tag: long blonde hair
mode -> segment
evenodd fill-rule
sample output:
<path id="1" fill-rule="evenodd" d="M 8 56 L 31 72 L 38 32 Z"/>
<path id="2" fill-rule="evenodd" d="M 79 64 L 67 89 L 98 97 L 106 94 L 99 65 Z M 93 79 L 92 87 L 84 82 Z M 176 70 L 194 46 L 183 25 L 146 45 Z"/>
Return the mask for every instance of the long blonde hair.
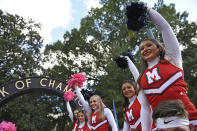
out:
<path id="1" fill-rule="evenodd" d="M 91 100 L 92 97 L 96 97 L 96 100 L 97 98 L 99 105 L 98 103 L 99 113 L 99 120 L 102 121 L 104 120 L 104 109 L 102 100 L 100 96 L 98 95 L 94 95 L 90 97 Z"/>

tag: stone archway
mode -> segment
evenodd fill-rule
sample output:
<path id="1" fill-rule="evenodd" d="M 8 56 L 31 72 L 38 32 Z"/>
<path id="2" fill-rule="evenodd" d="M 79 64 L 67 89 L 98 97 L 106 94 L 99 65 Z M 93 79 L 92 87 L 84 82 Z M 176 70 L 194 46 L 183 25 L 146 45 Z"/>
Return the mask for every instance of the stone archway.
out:
<path id="1" fill-rule="evenodd" d="M 59 80 L 51 78 L 43 77 L 27 77 L 29 78 L 25 78 L 12 81 L 0 87 L 0 107 L 7 102 L 16 97 L 24 94 L 29 93 L 36 91 L 45 91 L 49 93 L 51 93 L 63 98 L 64 92 L 69 90 L 73 91 L 72 89 L 68 89 L 68 88 L 67 84 Z M 74 98 L 71 102 L 72 106 L 76 107 L 81 105 L 80 104 L 75 92 L 73 92 L 74 94 Z"/>

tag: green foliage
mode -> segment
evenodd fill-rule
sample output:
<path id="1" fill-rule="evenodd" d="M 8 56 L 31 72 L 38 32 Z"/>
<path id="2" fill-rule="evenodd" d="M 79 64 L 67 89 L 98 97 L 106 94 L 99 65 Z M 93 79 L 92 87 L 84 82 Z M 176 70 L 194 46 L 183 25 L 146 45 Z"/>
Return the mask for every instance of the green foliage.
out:
<path id="1" fill-rule="evenodd" d="M 86 74 L 87 78 L 88 87 L 96 89 L 96 93 L 102 97 L 105 104 L 112 110 L 112 100 L 114 99 L 117 111 L 119 126 L 122 127 L 123 123 L 123 106 L 122 108 L 123 99 L 121 93 L 121 84 L 123 80 L 133 79 L 129 69 L 121 70 L 112 59 L 120 55 L 120 53 L 132 49 L 136 59 L 136 65 L 140 71 L 140 58 L 138 48 L 139 42 L 147 37 L 146 29 L 152 29 L 154 36 L 161 41 L 161 35 L 156 29 L 152 22 L 148 26 L 137 32 L 128 31 L 126 27 L 126 20 L 125 11 L 126 5 L 130 4 L 131 0 L 101 0 L 102 8 L 93 8 L 86 17 L 81 20 L 80 27 L 64 34 L 64 42 L 58 41 L 51 45 L 47 45 L 44 52 L 45 60 L 47 62 L 51 62 L 54 66 L 43 71 L 44 76 L 52 77 L 66 82 L 74 73 L 82 72 Z M 42 61 L 40 51 L 42 39 L 37 31 L 40 27 L 32 21 L 24 21 L 23 18 L 4 13 L 1 10 L 0 15 L 0 36 L 1 34 L 0 41 L 0 58 L 1 62 L 0 69 L 0 82 L 1 84 L 11 80 L 30 75 L 36 75 L 35 72 L 42 69 L 40 65 Z M 15 99 L 2 107 L 0 113 L 1 118 L 0 119 L 13 120 L 21 130 L 56 130 L 61 131 L 70 129 L 72 125 L 65 108 L 65 102 L 60 98 L 53 95 L 42 93 L 27 95 L 25 95 Z M 193 23 L 187 21 L 188 13 L 186 12 L 181 13 L 176 11 L 175 4 L 165 5 L 164 0 L 158 0 L 158 3 L 155 4 L 153 8 L 159 11 L 170 24 L 176 34 L 182 48 L 183 48 L 182 52 L 184 63 L 185 78 L 190 87 L 188 94 L 195 105 L 197 105 L 196 101 L 197 91 L 195 88 L 197 83 L 195 82 L 197 75 L 197 64 L 196 53 L 197 23 L 191 22 Z M 57 118 L 51 117 L 47 114 L 62 114 Z M 55 55 L 57 59 L 53 59 Z"/>
<path id="2" fill-rule="evenodd" d="M 132 1 L 125 0 L 121 1 L 117 0 L 101 0 L 102 8 L 97 8 L 93 9 L 89 12 L 88 16 L 82 19 L 80 29 L 74 29 L 70 32 L 66 32 L 64 36 L 64 42 L 58 42 L 53 45 L 48 46 L 45 53 L 50 55 L 50 53 L 54 53 L 58 55 L 58 63 L 47 73 L 51 72 L 60 71 L 59 73 L 66 71 L 65 72 L 64 76 L 57 75 L 60 79 L 64 79 L 69 78 L 70 75 L 77 72 L 83 72 L 87 75 L 88 79 L 89 86 L 96 89 L 98 94 L 103 98 L 104 102 L 108 107 L 112 109 L 112 101 L 114 98 L 117 108 L 117 112 L 119 120 L 120 127 L 122 127 L 123 121 L 123 108 L 121 103 L 123 102 L 121 94 L 121 84 L 123 80 L 132 79 L 131 72 L 127 69 L 125 70 L 119 69 L 113 60 L 114 57 L 119 56 L 120 53 L 129 49 L 134 51 L 135 56 L 137 60 L 136 64 L 138 68 L 140 63 L 138 48 L 138 44 L 141 40 L 146 38 L 147 34 L 145 28 L 138 32 L 134 32 L 126 30 L 126 26 L 125 7 Z M 175 8 L 175 4 L 165 5 L 163 0 L 159 0 L 154 6 L 154 8 L 163 15 L 165 19 L 169 22 L 177 36 L 180 42 L 185 48 L 183 51 L 183 54 L 186 80 L 190 85 L 195 87 L 194 80 L 196 76 L 196 64 L 193 63 L 197 61 L 194 58 L 196 49 L 194 48 L 196 45 L 194 38 L 196 38 L 196 23 L 188 23 L 187 17 L 189 13 L 183 12 L 184 13 L 177 12 Z M 162 40 L 161 35 L 156 29 L 152 22 L 146 27 L 153 31 L 154 36 L 160 40 Z M 190 95 L 192 100 L 194 101 L 194 95 Z M 191 64 L 192 62 L 193 66 L 188 67 L 187 65 Z M 191 51 L 190 54 L 187 52 Z M 185 36 L 186 32 L 188 34 Z M 190 88 L 194 90 L 194 88 Z"/>
<path id="3" fill-rule="evenodd" d="M 196 42 L 197 35 L 197 31 L 196 33 L 197 28 L 197 24 L 193 22 L 189 23 L 187 22 L 183 22 L 185 23 L 181 24 L 181 28 L 178 35 L 179 41 L 181 41 L 181 45 L 183 46 L 183 52 L 182 52 L 184 63 L 184 69 L 186 82 L 187 82 L 189 87 L 188 94 L 190 97 L 192 101 L 196 106 L 197 104 L 197 100 L 196 102 L 197 96 L 197 91 L 195 87 L 197 86 L 196 80 L 197 78 L 197 53 L 196 55 L 197 49 L 197 40 Z"/>
<path id="4" fill-rule="evenodd" d="M 41 57 L 41 53 L 40 50 L 42 46 L 42 39 L 39 33 L 40 29 L 40 25 L 36 23 L 32 20 L 26 20 L 21 17 L 17 15 L 12 15 L 8 13 L 4 12 L 0 10 L 0 70 L 0 85 L 1 85 L 13 80 L 30 76 L 38 76 L 38 72 L 41 72 L 43 68 L 42 67 L 43 61 Z M 55 110 L 48 110 L 54 108 L 54 107 L 50 105 L 49 101 L 43 100 L 45 95 L 38 93 L 37 95 L 29 94 L 16 98 L 6 104 L 0 108 L 0 121 L 10 121 L 16 124 L 20 131 L 27 131 L 27 130 L 31 131 L 46 130 L 44 129 L 50 130 L 54 129 L 55 125 L 53 125 L 60 121 L 55 122 L 51 121 L 55 118 L 46 117 L 50 113 L 56 114 L 60 113 Z M 65 119 L 67 118 L 69 120 L 66 114 Z M 51 100 L 54 96 L 51 96 Z M 63 103 L 62 101 L 58 100 L 59 101 Z"/>
<path id="5" fill-rule="evenodd" d="M 0 108 L 0 117 L 1 115 L 0 121 L 11 121 L 17 125 L 17 129 L 21 131 L 39 131 L 44 130 L 48 131 L 56 129 L 55 128 L 60 130 L 64 130 L 65 126 L 69 124 L 70 120 L 67 113 L 66 109 L 64 108 L 65 106 L 62 98 L 58 98 L 52 95 L 47 94 L 43 93 L 38 93 L 34 92 L 36 93 L 27 94 L 14 99 L 6 104 Z M 56 117 L 53 116 L 56 115 L 62 116 L 60 120 Z M 63 110 L 60 109 L 62 108 Z"/>
<path id="6" fill-rule="evenodd" d="M 42 69 L 41 64 L 41 55 L 40 51 L 42 40 L 40 35 L 39 34 L 40 25 L 39 24 L 35 24 L 33 20 L 30 20 L 26 21 L 21 17 L 17 15 L 12 15 L 8 13 L 2 12 L 0 9 L 0 45 L 1 43 L 0 50 L 0 85 L 17 78 L 25 77 L 31 75 L 36 75 L 36 72 L 40 71 Z"/>

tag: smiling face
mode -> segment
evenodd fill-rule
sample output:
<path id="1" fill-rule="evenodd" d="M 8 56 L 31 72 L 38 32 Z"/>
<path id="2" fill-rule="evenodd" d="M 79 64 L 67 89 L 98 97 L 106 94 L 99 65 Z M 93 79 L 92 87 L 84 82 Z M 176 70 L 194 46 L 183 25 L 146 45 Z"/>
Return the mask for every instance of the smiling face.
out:
<path id="1" fill-rule="evenodd" d="M 143 41 L 140 45 L 140 51 L 142 59 L 146 61 L 151 61 L 155 59 L 155 58 L 159 56 L 159 49 L 155 43 L 154 43 L 150 40 L 147 40 Z"/>
<path id="2" fill-rule="evenodd" d="M 90 99 L 90 105 L 92 110 L 95 110 L 99 108 L 99 98 L 96 96 L 92 96 Z"/>
<path id="3" fill-rule="evenodd" d="M 122 93 L 124 97 L 128 98 L 132 98 L 135 94 L 135 90 L 132 84 L 131 84 L 127 82 L 123 84 L 122 87 Z"/>
<path id="4" fill-rule="evenodd" d="M 79 111 L 78 110 L 74 110 L 74 116 L 77 120 L 77 116 Z"/>
<path id="5" fill-rule="evenodd" d="M 84 122 L 85 120 L 85 114 L 81 112 L 79 112 L 77 116 L 80 123 Z"/>

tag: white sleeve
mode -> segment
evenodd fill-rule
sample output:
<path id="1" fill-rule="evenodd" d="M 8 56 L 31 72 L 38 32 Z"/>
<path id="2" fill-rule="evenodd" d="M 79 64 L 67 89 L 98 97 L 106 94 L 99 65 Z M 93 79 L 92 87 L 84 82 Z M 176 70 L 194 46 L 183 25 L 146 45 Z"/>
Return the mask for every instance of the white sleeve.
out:
<path id="1" fill-rule="evenodd" d="M 125 121 L 124 120 L 123 131 L 130 131 L 130 127 L 128 123 Z"/>
<path id="2" fill-rule="evenodd" d="M 134 64 L 130 59 L 128 56 L 125 56 L 127 60 L 128 64 L 128 66 L 134 78 L 134 79 L 136 83 L 139 76 L 139 74 L 138 70 Z"/>
<path id="3" fill-rule="evenodd" d="M 110 109 L 108 108 L 104 108 L 104 114 L 108 121 L 112 129 L 112 131 L 118 131 L 116 123 L 113 115 Z"/>
<path id="4" fill-rule="evenodd" d="M 171 63 L 180 68 L 183 69 L 182 65 L 182 61 L 181 50 L 180 50 L 178 41 L 172 29 L 167 21 L 156 11 L 150 8 L 148 8 L 148 12 L 153 21 L 156 25 L 158 29 L 162 34 L 162 36 L 166 51 L 166 55 L 165 56 Z"/>
<path id="5" fill-rule="evenodd" d="M 67 100 L 66 104 L 68 113 L 69 113 L 69 116 L 72 122 L 73 122 L 73 117 L 74 119 L 73 114 L 73 113 L 69 102 Z"/>
<path id="6" fill-rule="evenodd" d="M 138 95 L 137 97 L 141 105 L 140 117 L 141 123 L 142 131 L 150 131 L 150 130 L 152 126 L 152 111 L 150 106 L 145 95 L 143 90 L 140 90 Z"/>
<path id="7" fill-rule="evenodd" d="M 79 86 L 75 86 L 75 90 L 79 99 L 79 100 L 81 103 L 86 113 L 89 115 L 91 114 L 91 109 L 88 102 L 85 100 L 83 96 L 78 87 Z"/>
<path id="8" fill-rule="evenodd" d="M 150 131 L 150 130 L 152 126 L 152 115 L 151 111 L 152 113 L 150 106 L 144 93 L 143 89 L 142 88 L 139 92 L 138 96 L 137 97 L 141 105 L 140 117 L 141 121 L 142 131 Z M 138 70 L 134 64 L 129 58 L 130 57 L 126 57 L 127 59 L 129 68 L 136 82 L 137 82 L 138 76 L 139 78 L 139 74 Z M 130 129 L 129 125 L 126 121 L 124 122 L 123 131 L 129 131 Z M 137 88 L 139 88 L 139 85 L 137 85 Z"/>

